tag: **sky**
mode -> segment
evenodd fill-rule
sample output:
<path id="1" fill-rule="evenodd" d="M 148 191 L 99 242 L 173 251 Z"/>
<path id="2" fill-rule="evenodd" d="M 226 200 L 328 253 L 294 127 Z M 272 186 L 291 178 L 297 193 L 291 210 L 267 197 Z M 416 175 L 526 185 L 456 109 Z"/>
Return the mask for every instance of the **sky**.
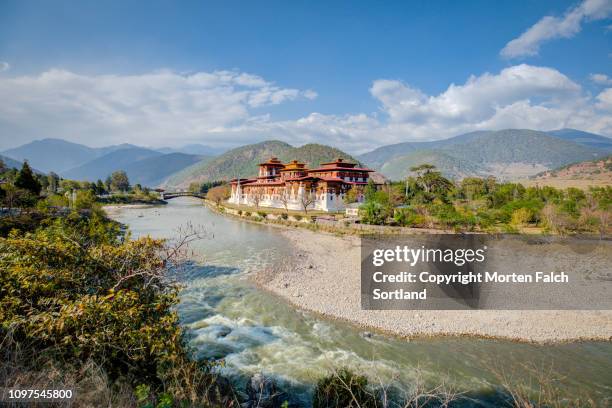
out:
<path id="1" fill-rule="evenodd" d="M 153 147 L 175 147 L 195 143 L 227 148 L 274 138 L 294 144 L 325 143 L 352 153 L 360 153 L 390 143 L 441 139 L 476 130 L 523 128 L 546 130 L 571 127 L 612 137 L 612 0 L 420 1 L 180 1 L 58 1 L 0 0 L 0 151 L 41 138 L 59 138 L 92 146 L 128 143 Z"/>

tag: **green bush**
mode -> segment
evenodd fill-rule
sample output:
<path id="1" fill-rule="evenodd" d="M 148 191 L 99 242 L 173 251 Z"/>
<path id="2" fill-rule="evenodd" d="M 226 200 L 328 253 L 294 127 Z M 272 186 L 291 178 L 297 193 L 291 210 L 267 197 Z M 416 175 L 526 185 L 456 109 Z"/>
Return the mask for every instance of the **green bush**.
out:
<path id="1" fill-rule="evenodd" d="M 313 408 L 372 408 L 382 406 L 377 392 L 370 390 L 367 378 L 353 373 L 348 370 L 343 368 L 336 372 L 319 380 L 315 389 L 313 401 Z"/>
<path id="2" fill-rule="evenodd" d="M 286 213 L 282 213 L 280 216 L 281 219 L 286 220 L 288 219 L 288 214 Z"/>
<path id="3" fill-rule="evenodd" d="M 400 209 L 396 209 L 394 213 L 394 219 L 398 225 L 407 227 L 415 225 L 417 220 L 417 216 L 416 212 L 412 209 L 406 208 L 402 208 Z"/>
<path id="4" fill-rule="evenodd" d="M 377 225 L 383 225 L 389 217 L 391 211 L 389 207 L 376 201 L 371 201 L 366 203 L 360 208 L 362 215 L 361 219 L 363 223 Z"/>
<path id="5" fill-rule="evenodd" d="M 64 218 L 44 220 L 36 231 L 14 231 L 0 242 L 0 340 L 10 338 L 17 348 L 27 347 L 28 354 L 41 356 L 73 366 L 94 361 L 112 381 L 123 381 L 134 385 L 147 384 L 160 393 L 170 393 L 179 401 L 203 401 L 215 379 L 205 365 L 192 361 L 184 345 L 183 335 L 175 308 L 178 288 L 162 278 L 171 259 L 163 259 L 164 241 L 147 238 L 124 241 L 117 223 L 108 220 L 95 210 L 89 217 L 73 213 Z"/>
<path id="6" fill-rule="evenodd" d="M 263 211 L 257 211 L 257 214 L 262 218 L 266 218 L 267 216 L 267 212 Z"/>

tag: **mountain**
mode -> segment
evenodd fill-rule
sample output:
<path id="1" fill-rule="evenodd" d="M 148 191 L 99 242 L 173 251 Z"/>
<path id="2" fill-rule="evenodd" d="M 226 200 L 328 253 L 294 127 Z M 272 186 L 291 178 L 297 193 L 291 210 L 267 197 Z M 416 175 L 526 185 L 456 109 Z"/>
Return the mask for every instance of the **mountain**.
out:
<path id="1" fill-rule="evenodd" d="M 486 173 L 485 169 L 476 164 L 453 157 L 443 152 L 435 150 L 417 150 L 402 156 L 395 157 L 384 163 L 380 170 L 380 172 L 390 179 L 395 180 L 405 179 L 411 173 L 410 168 L 423 164 L 431 164 L 448 177 L 459 179 L 471 176 L 482 175 Z"/>
<path id="2" fill-rule="evenodd" d="M 422 142 L 407 142 L 388 145 L 380 147 L 370 152 L 357 156 L 359 160 L 375 168 L 381 168 L 384 163 L 394 158 L 406 155 L 409 153 L 421 150 L 431 150 L 443 146 L 448 146 L 465 142 L 486 132 L 487 131 L 476 131 L 446 139 L 434 141 Z"/>
<path id="3" fill-rule="evenodd" d="M 591 186 L 608 186 L 612 185 L 612 155 L 598 159 L 569 164 L 553 170 L 549 170 L 522 181 L 526 185 L 546 185 L 561 188 L 573 187 L 582 188 L 587 188 Z"/>
<path id="4" fill-rule="evenodd" d="M 308 144 L 297 148 L 280 141 L 265 141 L 260 143 L 243 146 L 229 151 L 211 160 L 197 163 L 179 172 L 168 179 L 165 185 L 185 188 L 192 182 L 227 180 L 238 176 L 243 177 L 249 177 L 257 175 L 258 169 L 258 164 L 273 156 L 277 157 L 282 161 L 298 160 L 306 163 L 312 168 L 323 162 L 330 161 L 338 157 L 357 162 L 353 157 L 338 149 L 320 144 Z"/>
<path id="5" fill-rule="evenodd" d="M 134 148 L 135 146 L 127 144 L 117 145 L 98 148 L 94 148 L 60 139 L 46 138 L 48 139 L 37 140 L 12 149 L 7 150 L 1 153 L 6 156 L 19 161 L 28 160 L 31 166 L 41 171 L 46 172 L 52 171 L 60 173 L 81 165 L 96 158 L 120 149 Z"/>
<path id="6" fill-rule="evenodd" d="M 130 166 L 141 160 L 156 157 L 163 156 L 163 154 L 153 150 L 137 147 L 129 147 L 113 151 L 79 166 L 60 173 L 61 176 L 69 179 L 95 181 L 99 178 L 103 180 L 113 172 L 117 170 L 124 170 Z"/>
<path id="7" fill-rule="evenodd" d="M 23 163 L 22 161 L 18 161 L 8 157 L 1 155 L 0 154 L 0 159 L 3 163 L 6 168 L 15 168 L 19 169 L 21 168 Z"/>
<path id="8" fill-rule="evenodd" d="M 551 135 L 562 139 L 567 140 L 590 147 L 597 148 L 612 152 L 612 138 L 607 137 L 595 134 L 574 129 L 569 129 L 567 128 L 545 132 Z"/>
<path id="9" fill-rule="evenodd" d="M 183 153 L 192 155 L 211 156 L 216 156 L 223 153 L 227 150 L 222 148 L 217 148 L 205 145 L 199 144 L 190 144 L 177 148 L 171 148 L 167 147 L 163 148 L 155 149 L 156 150 L 163 153 Z"/>
<path id="10" fill-rule="evenodd" d="M 140 184 L 144 186 L 154 187 L 161 184 L 171 175 L 195 163 L 202 161 L 209 160 L 210 157 L 180 153 L 171 153 L 163 155 L 148 157 L 130 164 L 123 168 L 128 175 L 131 184 Z"/>
<path id="11" fill-rule="evenodd" d="M 34 141 L 18 147 L 4 151 L 2 154 L 19 161 L 28 160 L 29 164 L 45 172 L 51 171 L 60 172 L 82 164 L 94 158 L 97 154 L 96 149 L 59 139 L 44 139 Z"/>
<path id="12" fill-rule="evenodd" d="M 448 176 L 458 178 L 469 176 L 492 175 L 504 179 L 512 179 L 534 175 L 545 170 L 558 167 L 569 163 L 601 157 L 607 154 L 604 150 L 557 137 L 544 132 L 522 129 L 509 129 L 497 131 L 478 131 L 443 140 L 431 142 L 417 142 L 403 143 L 382 147 L 357 157 L 368 165 L 380 170 L 384 175 L 393 179 L 405 177 L 407 170 L 417 162 L 422 162 L 421 157 L 426 157 L 439 163 L 441 171 Z"/>

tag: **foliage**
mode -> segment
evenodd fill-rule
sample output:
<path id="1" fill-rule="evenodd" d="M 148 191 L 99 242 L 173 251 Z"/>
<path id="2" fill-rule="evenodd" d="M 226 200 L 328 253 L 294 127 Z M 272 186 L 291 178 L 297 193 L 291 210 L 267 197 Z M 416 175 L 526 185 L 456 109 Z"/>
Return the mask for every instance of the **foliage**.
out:
<path id="1" fill-rule="evenodd" d="M 356 186 L 352 186 L 346 193 L 344 197 L 344 203 L 347 204 L 358 202 L 359 197 L 363 194 L 363 188 Z"/>
<path id="2" fill-rule="evenodd" d="M 130 186 L 129 180 L 127 175 L 125 171 L 120 170 L 112 173 L 110 177 L 110 189 L 113 191 L 118 191 L 125 192 L 129 190 Z"/>
<path id="3" fill-rule="evenodd" d="M 596 232 L 603 236 L 610 231 L 610 215 L 612 208 L 612 187 L 598 187 L 584 191 L 573 187 L 563 190 L 550 187 L 526 187 L 517 183 L 499 183 L 493 178 L 467 178 L 456 184 L 446 179 L 432 165 L 421 165 L 411 169 L 413 173 L 404 183 L 397 182 L 378 187 L 371 184 L 365 188 L 366 203 L 361 207 L 362 222 L 379 225 L 390 224 L 404 226 L 435 227 L 460 231 L 503 231 L 515 233 L 528 226 L 539 227 L 542 231 L 560 234 L 580 232 Z"/>
<path id="4" fill-rule="evenodd" d="M 343 368 L 318 381 L 315 389 L 313 401 L 313 408 L 373 408 L 381 405 L 378 394 L 369 389 L 367 377 L 355 374 L 347 369 Z"/>
<path id="5" fill-rule="evenodd" d="M 231 194 L 231 187 L 227 184 L 223 184 L 216 186 L 209 189 L 206 195 L 206 198 L 214 202 L 218 205 L 223 201 L 228 200 Z"/>
<path id="6" fill-rule="evenodd" d="M 183 334 L 173 307 L 177 301 L 177 287 L 165 278 L 166 265 L 176 263 L 163 241 L 147 238 L 125 241 L 118 224 L 106 219 L 102 213 L 94 210 L 88 217 L 74 212 L 66 217 L 42 219 L 39 229 L 15 231 L 0 240 L 0 335 L 29 348 L 31 355 L 42 355 L 54 361 L 78 365 L 92 360 L 114 381 L 126 381 L 132 385 L 145 384 L 155 391 L 158 404 L 163 401 L 203 401 L 213 395 L 208 392 L 215 381 L 208 365 L 192 361 L 184 345 Z"/>
<path id="7" fill-rule="evenodd" d="M 39 181 L 34 175 L 32 170 L 27 161 L 24 161 L 23 165 L 16 178 L 14 182 L 15 187 L 25 190 L 31 193 L 32 195 L 37 196 L 40 194 L 42 187 Z"/>

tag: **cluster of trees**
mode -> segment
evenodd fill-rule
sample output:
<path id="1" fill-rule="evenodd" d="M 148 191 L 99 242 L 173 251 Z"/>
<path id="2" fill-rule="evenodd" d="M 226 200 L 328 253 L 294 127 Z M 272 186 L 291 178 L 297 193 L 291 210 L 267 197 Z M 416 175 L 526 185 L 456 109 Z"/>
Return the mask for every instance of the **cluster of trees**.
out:
<path id="1" fill-rule="evenodd" d="M 550 232 L 559 233 L 582 232 L 598 232 L 602 234 L 609 232 L 612 206 L 612 187 L 592 187 L 587 192 L 576 188 L 558 189 L 546 186 L 526 187 L 517 183 L 499 182 L 494 178 L 465 178 L 457 184 L 446 178 L 432 165 L 422 165 L 411 169 L 414 174 L 405 181 L 387 184 L 378 189 L 372 182 L 364 188 L 365 202 L 361 209 L 363 223 L 382 225 L 386 224 L 430 228 L 450 228 L 466 231 L 496 231 L 515 232 L 526 227 L 537 227 Z M 349 202 L 356 193 L 346 195 Z"/>
<path id="2" fill-rule="evenodd" d="M 125 196 L 143 201 L 151 201 L 157 198 L 149 189 L 138 184 L 131 186 L 127 174 L 123 171 L 116 171 L 109 175 L 105 181 L 100 180 L 96 182 L 80 181 L 64 179 L 52 171 L 47 174 L 35 173 L 28 163 L 24 162 L 21 169 L 7 168 L 0 158 L 0 207 L 6 208 L 10 211 L 15 208 L 30 209 L 37 206 L 44 207 L 65 207 L 70 206 L 80 209 L 91 208 L 101 197 L 112 193 L 114 199 L 120 201 Z M 110 201 L 108 197 L 102 200 Z"/>
<path id="3" fill-rule="evenodd" d="M 204 183 L 195 182 L 191 183 L 189 187 L 189 191 L 193 193 L 200 194 L 206 194 L 210 189 L 226 184 L 226 182 L 224 181 L 211 181 L 207 182 L 202 182 Z"/>
<path id="4" fill-rule="evenodd" d="M 181 244 L 170 248 L 162 241 L 149 238 L 130 240 L 122 233 L 119 224 L 107 219 L 99 209 L 84 214 L 74 211 L 67 215 L 48 214 L 34 223 L 22 223 L 19 227 L 0 233 L 0 342 L 0 383 L 16 388 L 45 388 L 44 384 L 33 384 L 34 379 L 47 379 L 46 370 L 62 373 L 53 388 L 74 388 L 78 406 L 96 406 L 104 403 L 111 406 L 146 406 L 228 406 L 233 397 L 209 370 L 216 364 L 193 361 L 186 347 L 176 310 L 178 288 L 165 277 L 168 265 L 180 265 Z M 101 376 L 101 380 L 92 388 L 91 376 Z"/>

